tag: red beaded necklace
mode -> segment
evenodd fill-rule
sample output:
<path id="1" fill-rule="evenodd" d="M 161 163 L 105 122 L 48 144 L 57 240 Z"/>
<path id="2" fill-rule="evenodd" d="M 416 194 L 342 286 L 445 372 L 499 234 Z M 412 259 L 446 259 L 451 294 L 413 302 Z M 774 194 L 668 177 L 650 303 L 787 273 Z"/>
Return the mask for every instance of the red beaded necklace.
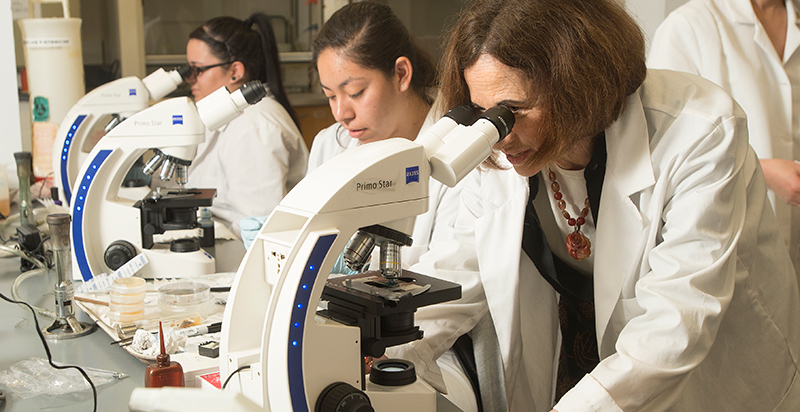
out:
<path id="1" fill-rule="evenodd" d="M 579 261 L 589 257 L 591 254 L 591 243 L 587 237 L 581 232 L 580 228 L 585 222 L 590 210 L 590 204 L 588 196 L 585 200 L 584 207 L 581 211 L 580 216 L 576 218 L 571 217 L 568 211 L 566 211 L 566 203 L 560 190 L 560 186 L 556 180 L 556 176 L 552 169 L 548 168 L 548 176 L 551 183 L 551 187 L 554 193 L 553 196 L 557 203 L 558 208 L 561 210 L 562 215 L 567 221 L 568 225 L 575 228 L 574 232 L 567 235 L 566 242 L 567 252 L 574 258 Z"/>

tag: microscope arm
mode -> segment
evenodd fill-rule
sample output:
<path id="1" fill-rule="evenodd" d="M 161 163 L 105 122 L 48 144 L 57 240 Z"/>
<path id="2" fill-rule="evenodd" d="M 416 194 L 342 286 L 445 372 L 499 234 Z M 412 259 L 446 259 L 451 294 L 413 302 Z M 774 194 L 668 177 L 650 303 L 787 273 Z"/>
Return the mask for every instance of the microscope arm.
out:
<path id="1" fill-rule="evenodd" d="M 513 127 L 513 115 L 506 108 L 488 111 L 474 126 L 459 126 L 451 119 L 440 120 L 431 129 L 437 136 L 423 138 L 420 143 L 399 139 L 388 139 L 352 149 L 324 164 L 306 177 L 284 198 L 265 223 L 239 268 L 227 303 L 223 323 L 220 363 L 221 376 L 226 378 L 242 366 L 250 366 L 250 370 L 241 372 L 230 382 L 234 388 L 268 410 L 313 410 L 318 398 L 332 383 L 343 382 L 355 388 L 363 387 L 360 329 L 318 317 L 315 310 L 326 285 L 331 267 L 351 235 L 363 227 L 394 222 L 407 229 L 415 216 L 426 211 L 428 206 L 428 182 L 435 164 L 445 179 L 458 180 L 490 154 L 492 146 Z M 389 393 L 368 392 L 372 400 L 393 410 L 430 409 L 432 390 L 417 392 L 401 404 Z M 453 144 L 468 152 L 465 156 L 445 156 Z"/>
<path id="2" fill-rule="evenodd" d="M 174 165 L 177 160 L 182 168 L 193 158 L 197 145 L 204 141 L 209 118 L 205 117 L 191 100 L 184 97 L 165 100 L 137 113 L 115 128 L 95 146 L 80 171 L 80 183 L 76 184 L 71 203 L 73 255 L 73 274 L 87 281 L 98 274 L 107 273 L 114 269 L 106 260 L 106 253 L 116 241 L 126 241 L 136 253 L 146 253 L 151 263 L 142 269 L 142 277 L 168 277 L 213 273 L 213 258 L 205 252 L 174 253 L 167 247 L 156 250 L 143 246 L 141 210 L 134 205 L 146 194 L 136 192 L 136 198 L 122 192 L 130 189 L 121 187 L 122 181 L 133 163 L 148 149 L 154 148 L 177 154 L 177 158 L 165 155 L 164 166 Z M 235 101 L 247 101 L 240 97 L 242 90 L 231 93 L 224 92 L 202 100 L 208 112 L 217 116 L 221 113 L 240 113 L 242 109 Z M 251 90 L 260 91 L 260 97 L 267 94 L 257 81 L 250 84 Z M 179 267 L 184 261 L 193 266 Z"/>
<path id="3" fill-rule="evenodd" d="M 134 76 L 125 77 L 105 84 L 94 89 L 81 98 L 70 110 L 61 123 L 54 142 L 53 153 L 54 184 L 59 190 L 61 199 L 68 203 L 71 199 L 74 184 L 81 167 L 88 157 L 89 152 L 84 149 L 90 140 L 90 133 L 96 129 L 98 122 L 111 115 L 115 116 L 107 126 L 105 132 L 109 131 L 123 120 L 148 107 L 150 100 L 158 101 L 166 95 L 176 89 L 188 74 L 186 68 L 178 69 L 167 72 L 160 68 L 142 80 Z"/>

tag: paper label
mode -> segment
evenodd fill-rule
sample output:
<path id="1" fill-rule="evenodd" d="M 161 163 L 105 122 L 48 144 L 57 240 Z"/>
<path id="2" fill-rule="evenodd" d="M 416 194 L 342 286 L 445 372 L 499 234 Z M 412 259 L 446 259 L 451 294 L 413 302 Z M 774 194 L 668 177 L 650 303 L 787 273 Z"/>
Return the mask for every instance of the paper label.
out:
<path id="1" fill-rule="evenodd" d="M 68 38 L 24 38 L 24 45 L 29 49 L 53 49 L 72 48 L 72 39 Z"/>
<path id="2" fill-rule="evenodd" d="M 47 122 L 34 122 L 32 126 L 32 133 L 33 137 L 32 141 L 33 171 L 35 176 L 39 178 L 46 178 L 52 171 L 52 152 L 59 126 L 58 124 Z"/>
<path id="3" fill-rule="evenodd" d="M 139 254 L 130 260 L 110 275 L 100 274 L 85 282 L 74 290 L 78 293 L 98 292 L 109 289 L 114 280 L 119 278 L 132 276 L 149 262 L 147 258 L 144 254 Z"/>
<path id="4" fill-rule="evenodd" d="M 218 389 L 221 389 L 221 385 L 220 372 L 213 372 L 215 373 L 204 374 L 206 375 L 201 375 L 199 378 L 207 382 L 214 387 Z"/>

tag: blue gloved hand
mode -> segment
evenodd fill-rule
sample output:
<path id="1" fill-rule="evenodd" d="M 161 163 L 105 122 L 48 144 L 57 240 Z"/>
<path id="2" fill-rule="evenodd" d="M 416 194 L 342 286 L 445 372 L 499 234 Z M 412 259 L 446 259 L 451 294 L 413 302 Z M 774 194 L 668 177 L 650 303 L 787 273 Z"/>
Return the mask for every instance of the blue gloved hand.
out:
<path id="1" fill-rule="evenodd" d="M 249 216 L 242 219 L 239 224 L 241 232 L 241 236 L 244 243 L 245 248 L 248 249 L 255 239 L 268 216 Z"/>

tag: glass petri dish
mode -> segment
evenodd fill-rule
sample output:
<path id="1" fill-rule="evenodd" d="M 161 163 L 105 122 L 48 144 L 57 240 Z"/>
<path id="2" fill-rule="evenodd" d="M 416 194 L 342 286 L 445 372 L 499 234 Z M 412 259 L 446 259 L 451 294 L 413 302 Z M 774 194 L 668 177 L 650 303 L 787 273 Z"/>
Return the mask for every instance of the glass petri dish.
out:
<path id="1" fill-rule="evenodd" d="M 206 315 L 212 312 L 214 308 L 214 300 L 209 286 L 203 283 L 190 281 L 180 281 L 182 282 L 171 283 L 158 288 L 158 303 L 163 313 L 171 314 L 175 314 L 197 312 L 202 315 Z"/>

